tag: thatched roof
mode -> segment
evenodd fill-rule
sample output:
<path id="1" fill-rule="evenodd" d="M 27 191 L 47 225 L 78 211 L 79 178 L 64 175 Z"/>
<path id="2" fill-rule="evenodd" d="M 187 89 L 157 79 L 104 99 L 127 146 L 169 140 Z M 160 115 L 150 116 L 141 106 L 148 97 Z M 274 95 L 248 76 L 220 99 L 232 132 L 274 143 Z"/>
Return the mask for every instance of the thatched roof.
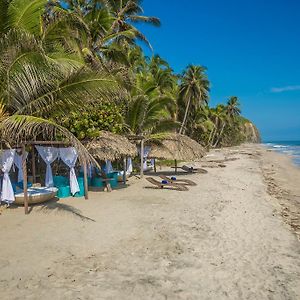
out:
<path id="1" fill-rule="evenodd" d="M 100 160 L 104 160 L 108 159 L 111 160 L 115 160 L 124 157 L 133 157 L 137 155 L 137 149 L 135 145 L 129 142 L 129 141 L 126 137 L 109 132 L 103 130 L 100 135 L 96 138 L 92 140 L 85 143 L 87 149 L 91 155 L 95 158 Z"/>
<path id="2" fill-rule="evenodd" d="M 205 150 L 202 146 L 192 139 L 184 135 L 177 134 L 171 133 L 164 133 L 155 135 L 145 141 L 145 145 L 152 147 L 148 156 L 150 158 L 166 159 L 173 160 L 196 161 L 202 158 L 205 154 Z"/>

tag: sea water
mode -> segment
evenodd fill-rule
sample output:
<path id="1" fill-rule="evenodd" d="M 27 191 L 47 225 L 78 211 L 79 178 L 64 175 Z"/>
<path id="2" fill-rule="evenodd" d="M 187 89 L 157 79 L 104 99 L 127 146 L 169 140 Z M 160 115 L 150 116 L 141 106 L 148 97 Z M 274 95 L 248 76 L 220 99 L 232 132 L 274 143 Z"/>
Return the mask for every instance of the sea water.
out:
<path id="1" fill-rule="evenodd" d="M 266 146 L 271 149 L 277 152 L 286 154 L 292 157 L 294 163 L 300 167 L 300 141 L 271 141 L 273 142 L 269 142 L 265 143 Z"/>

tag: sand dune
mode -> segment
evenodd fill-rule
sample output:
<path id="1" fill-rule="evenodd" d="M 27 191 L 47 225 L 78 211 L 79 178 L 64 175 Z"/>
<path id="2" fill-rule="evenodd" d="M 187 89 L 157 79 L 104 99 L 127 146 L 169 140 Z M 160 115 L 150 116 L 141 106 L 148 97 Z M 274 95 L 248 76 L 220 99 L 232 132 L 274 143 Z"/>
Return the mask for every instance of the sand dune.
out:
<path id="1" fill-rule="evenodd" d="M 209 173 L 183 176 L 198 183 L 187 192 L 145 189 L 150 184 L 145 180 L 131 179 L 129 188 L 108 193 L 92 193 L 89 202 L 77 198 L 64 200 L 44 206 L 35 206 L 29 216 L 24 216 L 22 208 L 5 210 L 0 217 L 1 234 L 0 283 L 0 299 L 300 299 L 300 244 L 295 233 L 298 228 L 288 221 L 293 218 L 296 225 L 299 210 L 296 181 L 300 172 L 281 156 L 267 151 L 259 146 L 247 145 L 220 151 L 225 158 L 239 158 L 225 160 L 226 168 L 208 168 Z M 283 173 L 294 175 L 284 182 Z M 289 208 L 288 217 L 283 214 L 284 206 Z M 280 194 L 278 189 L 286 192 Z"/>

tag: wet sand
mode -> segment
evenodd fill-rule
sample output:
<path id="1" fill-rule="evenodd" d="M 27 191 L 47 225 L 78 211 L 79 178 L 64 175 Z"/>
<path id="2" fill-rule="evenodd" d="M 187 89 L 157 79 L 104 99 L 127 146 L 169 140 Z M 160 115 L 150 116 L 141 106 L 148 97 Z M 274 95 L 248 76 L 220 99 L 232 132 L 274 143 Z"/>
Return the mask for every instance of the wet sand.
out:
<path id="1" fill-rule="evenodd" d="M 243 146 L 218 150 L 211 153 L 202 164 L 206 166 L 207 174 L 178 175 L 178 178 L 187 178 L 196 182 L 198 186 L 190 187 L 188 192 L 148 189 L 149 182 L 131 177 L 129 187 L 108 193 L 91 193 L 88 201 L 78 198 L 68 198 L 42 206 L 35 206 L 29 216 L 24 216 L 22 208 L 4 210 L 0 216 L 0 243 L 1 247 L 0 268 L 0 299 L 300 299 L 300 248 L 299 235 L 300 189 L 300 170 L 292 165 L 289 158 L 269 151 L 257 145 L 243 145 Z M 227 167 L 217 167 L 223 163 Z"/>

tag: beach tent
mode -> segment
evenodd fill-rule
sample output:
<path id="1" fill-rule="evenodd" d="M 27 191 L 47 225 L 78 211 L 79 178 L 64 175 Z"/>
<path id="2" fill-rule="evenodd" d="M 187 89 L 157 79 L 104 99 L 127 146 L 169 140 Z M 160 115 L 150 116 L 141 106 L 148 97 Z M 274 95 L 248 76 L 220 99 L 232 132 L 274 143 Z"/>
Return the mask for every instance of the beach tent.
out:
<path id="1" fill-rule="evenodd" d="M 28 188 L 27 167 L 28 153 L 26 149 L 30 150 L 32 166 L 31 167 L 33 184 L 36 182 L 36 158 L 35 149 L 46 164 L 45 186 L 50 190 L 53 185 L 53 178 L 51 165 L 56 159 L 60 159 L 69 167 L 70 189 L 73 195 L 80 191 L 75 172 L 75 166 L 78 160 L 83 167 L 84 183 L 84 193 L 85 199 L 88 199 L 87 167 L 87 165 L 91 161 L 96 164 L 98 163 L 91 158 L 89 162 L 88 160 L 89 156 L 86 155 L 79 144 L 75 145 L 79 147 L 72 146 L 71 142 L 57 141 L 33 141 L 29 142 L 20 142 L 20 144 L 12 149 L 1 150 L 0 155 L 0 166 L 3 173 L 3 177 L 1 189 L 1 201 L 8 203 L 13 203 L 15 200 L 15 196 L 9 174 L 9 173 L 14 163 L 18 170 L 18 182 L 23 181 L 23 193 L 25 214 L 28 214 L 28 198 L 29 200 Z M 21 149 L 21 155 L 17 152 Z"/>
<path id="2" fill-rule="evenodd" d="M 159 134 L 152 135 L 145 140 L 145 146 L 151 147 L 151 149 L 148 155 L 149 158 L 158 159 L 175 160 L 175 172 L 177 172 L 177 160 L 190 161 L 195 161 L 199 160 L 204 156 L 206 152 L 204 148 L 198 143 L 192 139 L 185 135 L 178 134 L 174 133 L 163 133 Z"/>
<path id="3" fill-rule="evenodd" d="M 101 131 L 101 133 L 95 138 L 91 140 L 84 143 L 89 153 L 96 159 L 106 162 L 106 166 L 107 172 L 113 171 L 111 161 L 123 159 L 123 178 L 124 184 L 126 181 L 126 175 L 128 172 L 132 172 L 132 160 L 131 158 L 137 156 L 137 151 L 136 146 L 129 141 L 126 137 L 120 135 L 105 131 Z"/>

